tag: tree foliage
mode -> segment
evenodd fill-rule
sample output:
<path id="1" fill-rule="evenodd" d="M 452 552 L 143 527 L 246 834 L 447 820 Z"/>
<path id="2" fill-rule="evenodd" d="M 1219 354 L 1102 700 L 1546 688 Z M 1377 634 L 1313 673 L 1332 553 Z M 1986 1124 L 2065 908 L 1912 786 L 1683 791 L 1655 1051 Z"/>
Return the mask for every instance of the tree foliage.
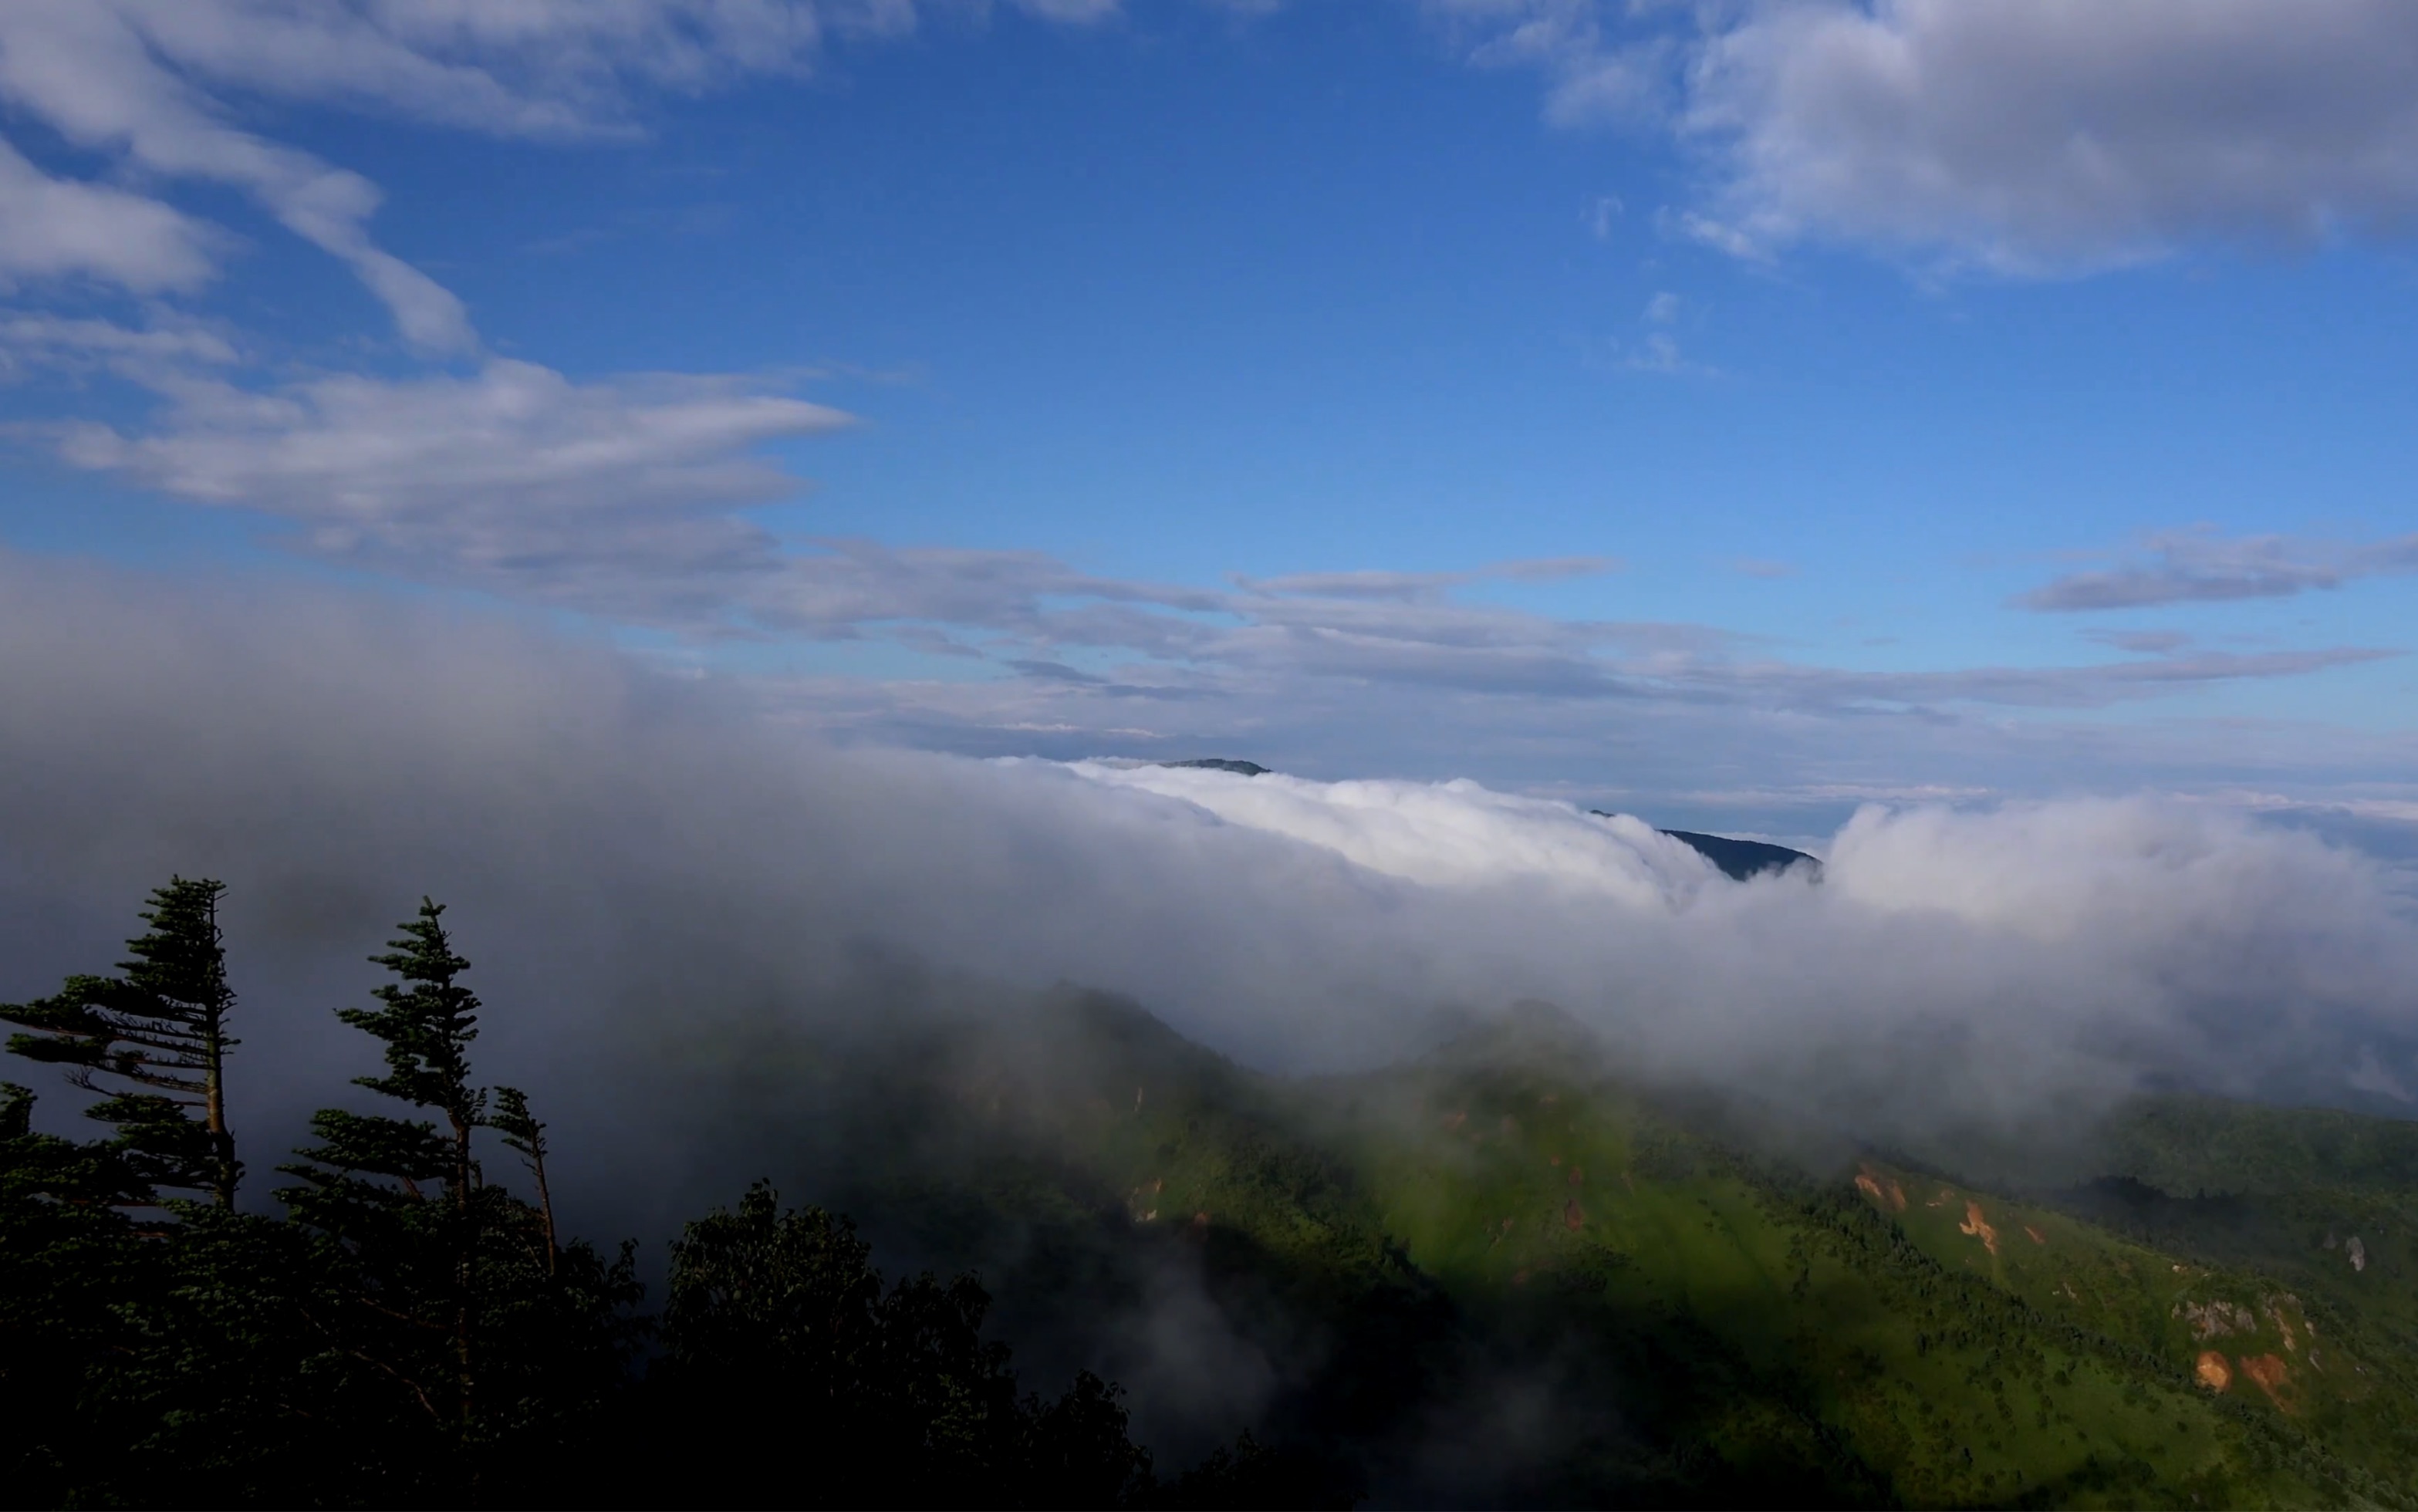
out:
<path id="1" fill-rule="evenodd" d="M 759 1476 L 747 1446 L 780 1441 L 817 1466 L 830 1500 L 862 1505 L 1117 1506 L 1141 1496 L 1151 1485 L 1149 1455 L 1130 1443 L 1119 1390 L 1086 1373 L 1055 1403 L 1018 1395 L 1006 1347 L 980 1336 L 989 1299 L 971 1275 L 944 1283 L 925 1273 L 887 1286 L 849 1221 L 816 1208 L 783 1211 L 770 1184 L 757 1183 L 735 1208 L 690 1223 L 676 1245 L 662 1332 L 665 1352 L 651 1382 L 684 1441 L 706 1447 L 704 1500 L 729 1504 L 791 1504 L 796 1487 Z"/>
<path id="2" fill-rule="evenodd" d="M 0 1005 L 0 1017 L 29 1031 L 10 1036 L 8 1049 L 27 1059 L 65 1065 L 70 1085 L 103 1095 L 86 1114 L 118 1128 L 117 1147 L 148 1187 L 206 1191 L 222 1208 L 233 1208 L 241 1171 L 224 1107 L 224 1058 L 237 1042 L 227 1034 L 227 1018 L 236 1000 L 228 981 L 216 908 L 226 888 L 217 880 L 176 878 L 151 893 L 151 909 L 139 915 L 153 927 L 127 944 L 134 959 L 120 963 L 118 977 L 69 976 L 56 995 L 22 1005 Z M 135 1205 L 150 1200 L 147 1189 L 123 1199 Z"/>
<path id="3" fill-rule="evenodd" d="M 469 1058 L 482 1008 L 435 902 L 426 901 L 375 962 L 392 978 L 339 1017 L 380 1042 L 385 1070 L 356 1081 L 392 1110 L 321 1109 L 287 1173 L 283 1218 L 234 1209 L 232 1141 L 222 1139 L 227 988 L 215 913 L 222 884 L 176 880 L 153 894 L 152 926 L 119 978 L 72 978 L 56 997 L 8 1010 L 19 1055 L 66 1065 L 117 1136 L 85 1142 L 34 1131 L 32 1092 L 0 1082 L 0 1467 L 12 1504 L 1127 1504 L 1153 1494 L 1149 1457 L 1130 1442 L 1119 1389 L 1085 1373 L 1060 1399 L 1019 1395 L 1006 1347 L 981 1336 L 988 1299 L 971 1276 L 884 1281 L 848 1220 L 813 1208 L 785 1212 L 767 1184 L 689 1226 L 672 1248 L 670 1297 L 661 1322 L 640 1316 L 634 1243 L 610 1257 L 555 1231 L 544 1126 L 519 1088 L 479 1086 Z M 521 1158 L 536 1201 L 487 1179 L 479 1148 L 489 1138 Z M 208 1192 L 208 1203 L 161 1195 L 161 1187 Z M 637 1363 L 656 1332 L 661 1347 L 650 1368 Z"/>

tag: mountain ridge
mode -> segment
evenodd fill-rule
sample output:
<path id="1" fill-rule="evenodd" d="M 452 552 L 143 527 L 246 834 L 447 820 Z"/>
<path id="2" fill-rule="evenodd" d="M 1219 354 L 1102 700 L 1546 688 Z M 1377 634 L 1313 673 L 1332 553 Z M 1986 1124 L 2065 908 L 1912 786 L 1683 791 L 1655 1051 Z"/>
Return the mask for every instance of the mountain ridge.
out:
<path id="1" fill-rule="evenodd" d="M 1133 1387 L 1138 1433 L 1178 1458 L 1243 1428 L 1324 1469 L 1334 1485 L 1387 1504 L 1781 1502 L 2113 1504 L 2410 1504 L 2418 1477 L 2418 1433 L 2405 1409 L 2418 1370 L 2418 1336 L 2391 1298 L 2414 1268 L 2402 1224 L 2418 1211 L 2393 1161 L 2347 1196 L 2367 1263 L 2324 1248 L 2319 1196 L 2241 1231 L 2160 1214 L 2156 1231 L 2128 1229 L 2075 1195 L 1988 1187 L 1873 1151 L 1795 1159 L 1785 1139 L 1741 1146 L 1691 1099 L 1633 1080 L 1585 1024 L 1546 1005 L 1524 1006 L 1414 1061 L 1347 1076 L 1289 1078 L 1255 1072 L 1196 1044 L 1129 1000 L 1069 988 L 987 1024 L 967 1016 L 913 1055 L 924 1100 L 895 1097 L 849 1147 L 900 1152 L 885 1170 L 858 1169 L 835 1198 L 929 1261 L 982 1268 L 1022 1359 L 1089 1363 Z M 2157 1168 L 2177 1131 L 2155 1099 L 2113 1119 L 2107 1176 Z M 1141 1340 L 1167 1336 L 1216 1367 L 1188 1374 Z M 2234 1105 L 2243 1140 L 2265 1140 L 2259 1109 Z"/>

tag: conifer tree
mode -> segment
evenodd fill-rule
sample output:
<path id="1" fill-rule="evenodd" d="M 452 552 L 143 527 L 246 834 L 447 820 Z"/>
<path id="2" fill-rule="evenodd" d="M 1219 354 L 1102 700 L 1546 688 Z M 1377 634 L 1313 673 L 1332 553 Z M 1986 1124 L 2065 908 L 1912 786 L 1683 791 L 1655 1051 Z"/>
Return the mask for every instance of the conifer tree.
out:
<path id="1" fill-rule="evenodd" d="M 147 1261 L 164 1246 L 138 1242 L 124 1207 L 148 1205 L 154 1196 L 136 1161 L 117 1140 L 80 1142 L 33 1131 L 30 1090 L 0 1081 L 0 1498 L 15 1505 L 62 1505 L 75 1494 L 78 1467 L 109 1454 L 123 1438 L 123 1423 L 92 1404 L 87 1382 L 124 1361 L 130 1341 L 126 1309 L 147 1293 Z"/>
<path id="2" fill-rule="evenodd" d="M 585 1244 L 555 1245 L 551 1214 L 484 1181 L 473 1142 L 480 1127 L 497 1127 L 543 1184 L 544 1130 L 517 1089 L 502 1089 L 493 1099 L 472 1081 L 469 1055 L 482 1004 L 460 980 L 470 965 L 453 951 L 438 905 L 427 899 L 387 954 L 371 958 L 396 978 L 374 990 L 379 1007 L 338 1010 L 341 1018 L 383 1042 L 386 1074 L 356 1077 L 357 1084 L 435 1116 L 418 1119 L 325 1108 L 312 1120 L 318 1142 L 282 1168 L 302 1182 L 279 1193 L 297 1221 L 324 1238 L 344 1305 L 326 1325 L 340 1355 L 367 1367 L 398 1390 L 429 1440 L 430 1480 L 418 1494 L 472 1496 L 515 1463 L 506 1446 L 556 1440 L 614 1391 L 633 1333 L 625 1316 L 639 1295 L 630 1247 L 611 1262 Z M 534 1232 L 546 1242 L 543 1255 L 528 1241 Z"/>
<path id="3" fill-rule="evenodd" d="M 388 1321 L 360 1352 L 406 1386 L 426 1413 L 465 1438 L 476 1413 L 476 1354 L 471 1291 L 479 1214 L 472 1211 L 480 1180 L 471 1141 L 487 1100 L 469 1081 L 468 1046 L 476 1037 L 479 999 L 458 980 L 470 964 L 453 952 L 439 905 L 423 897 L 417 918 L 402 924 L 387 954 L 370 958 L 399 979 L 373 989 L 380 1007 L 339 1009 L 339 1017 L 384 1043 L 385 1075 L 355 1077 L 356 1084 L 444 1117 L 444 1130 L 433 1122 L 324 1108 L 311 1122 L 319 1144 L 298 1152 L 303 1162 L 280 1168 L 307 1184 L 279 1192 L 297 1219 L 329 1235 L 355 1262 L 366 1311 Z M 441 1365 L 427 1347 L 440 1334 L 447 1341 Z"/>
<path id="4" fill-rule="evenodd" d="M 650 1382 L 670 1441 L 684 1449 L 678 1483 L 649 1489 L 727 1504 L 789 1504 L 794 1489 L 758 1476 L 750 1446 L 783 1441 L 817 1467 L 819 1498 L 831 1505 L 1124 1505 L 1151 1487 L 1150 1457 L 1129 1441 L 1119 1389 L 1081 1372 L 1072 1392 L 1051 1403 L 1018 1395 L 1007 1347 L 981 1336 L 989 1298 L 971 1274 L 944 1283 L 926 1273 L 887 1285 L 850 1222 L 819 1208 L 783 1211 L 771 1185 L 757 1182 L 737 1207 L 690 1223 L 675 1245 L 662 1336 L 666 1351 Z"/>
<path id="5" fill-rule="evenodd" d="M 448 1199 L 457 1212 L 466 1212 L 480 1178 L 472 1145 L 473 1132 L 483 1120 L 488 1094 L 469 1083 L 468 1047 L 478 1035 L 479 998 L 457 981 L 470 963 L 454 954 L 442 922 L 444 907 L 423 897 L 418 918 L 400 926 L 404 938 L 390 941 L 390 953 L 370 958 L 400 979 L 373 990 L 382 1008 L 339 1010 L 340 1018 L 385 1042 L 388 1075 L 355 1078 L 357 1085 L 442 1114 L 449 1124 L 444 1180 Z"/>
<path id="6" fill-rule="evenodd" d="M 176 878 L 151 893 L 148 933 L 127 942 L 134 959 L 118 964 L 122 976 L 73 975 L 54 997 L 20 1005 L 0 1005 L 0 1017 L 32 1031 L 11 1035 L 8 1048 L 29 1059 L 66 1065 L 70 1084 L 104 1095 L 87 1115 L 118 1127 L 117 1145 L 152 1186 L 205 1191 L 222 1208 L 233 1208 L 241 1171 L 224 1105 L 225 1055 L 237 1044 L 226 1031 L 235 996 L 228 984 L 216 909 L 226 888 L 215 879 Z"/>
<path id="7" fill-rule="evenodd" d="M 547 1148 L 544 1138 L 545 1124 L 536 1119 L 529 1110 L 524 1092 L 516 1088 L 499 1085 L 493 1090 L 497 1113 L 490 1123 L 502 1136 L 506 1146 L 520 1154 L 531 1174 L 538 1196 L 538 1210 L 542 1220 L 544 1269 L 549 1277 L 557 1274 L 559 1248 L 545 1165 Z"/>

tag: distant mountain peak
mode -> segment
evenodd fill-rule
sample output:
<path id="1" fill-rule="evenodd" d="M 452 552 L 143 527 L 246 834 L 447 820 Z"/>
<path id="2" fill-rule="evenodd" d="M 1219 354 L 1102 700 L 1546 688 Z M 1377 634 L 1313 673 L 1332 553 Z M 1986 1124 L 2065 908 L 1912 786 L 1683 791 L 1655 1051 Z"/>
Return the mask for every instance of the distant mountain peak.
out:
<path id="1" fill-rule="evenodd" d="M 1213 770 L 1251 777 L 1268 773 L 1271 770 L 1253 762 L 1231 758 L 1208 757 L 1156 762 L 1152 765 L 1167 768 Z"/>
<path id="2" fill-rule="evenodd" d="M 1687 844 L 1705 856 L 1732 879 L 1744 880 L 1768 872 L 1781 871 L 1800 863 L 1809 863 L 1818 875 L 1823 863 L 1812 854 L 1772 844 L 1676 830 L 1663 830 L 1660 832 Z"/>
<path id="3" fill-rule="evenodd" d="M 1691 847 L 1732 879 L 1743 881 L 1766 873 L 1781 871 L 1801 863 L 1808 863 L 1818 878 L 1824 863 L 1809 853 L 1765 842 L 1739 839 L 1695 832 L 1663 829 L 1657 832 Z M 1618 817 L 1609 810 L 1590 809 L 1589 814 L 1607 818 Z"/>

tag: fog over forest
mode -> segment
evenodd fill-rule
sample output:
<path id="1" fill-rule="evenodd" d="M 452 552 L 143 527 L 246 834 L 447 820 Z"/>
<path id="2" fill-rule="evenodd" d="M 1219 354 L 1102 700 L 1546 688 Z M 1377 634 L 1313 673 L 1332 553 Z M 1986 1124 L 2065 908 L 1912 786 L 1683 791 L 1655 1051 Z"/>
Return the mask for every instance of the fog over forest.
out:
<path id="1" fill-rule="evenodd" d="M 529 1087 L 559 1124 L 574 1187 L 592 1203 L 680 1180 L 684 1155 L 624 1116 L 727 1036 L 772 1022 L 860 1042 L 898 1022 L 902 972 L 960 1006 L 1066 982 L 1124 994 L 1242 1063 L 1279 1073 L 1370 1067 L 1410 1055 L 1520 1000 L 1545 999 L 1606 1032 L 1636 1067 L 1886 1132 L 1941 1119 L 2010 1124 L 2151 1081 L 2301 1100 L 2404 1107 L 2418 1028 L 2418 937 L 2407 875 L 2352 850 L 2219 808 L 2142 798 L 1862 811 L 1823 847 L 1826 867 L 1737 883 L 1645 823 L 1477 787 L 840 750 L 760 716 L 736 693 L 531 626 L 403 600 L 170 586 L 137 573 L 0 562 L 0 999 L 35 996 L 67 971 L 105 969 L 145 890 L 173 872 L 223 877 L 243 1046 L 233 1078 L 236 1120 L 253 1153 L 282 1149 L 362 1057 L 329 1009 L 360 1000 L 375 973 L 362 962 L 426 892 L 447 903 L 489 1008 L 482 1054 L 497 1077 Z M 660 1191 L 644 1207 L 680 1213 L 721 1193 Z M 583 1228 L 627 1232 L 636 1213 L 584 1212 Z"/>

